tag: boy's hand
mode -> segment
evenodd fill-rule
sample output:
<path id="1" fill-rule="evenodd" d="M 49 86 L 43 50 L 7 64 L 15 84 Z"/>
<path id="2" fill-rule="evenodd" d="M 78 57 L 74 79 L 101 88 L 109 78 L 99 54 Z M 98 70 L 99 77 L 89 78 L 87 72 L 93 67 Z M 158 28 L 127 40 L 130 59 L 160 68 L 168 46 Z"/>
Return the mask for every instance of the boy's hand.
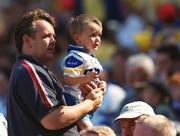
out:
<path id="1" fill-rule="evenodd" d="M 80 87 L 81 93 L 84 98 L 94 89 L 99 88 L 103 93 L 104 95 L 106 88 L 106 82 L 105 81 L 101 81 L 97 84 L 94 82 L 85 83 L 81 83 L 79 87 Z"/>
<path id="2" fill-rule="evenodd" d="M 97 87 L 100 88 L 101 88 L 101 89 L 105 94 L 106 90 L 106 82 L 104 81 L 99 81 Z"/>
<path id="3" fill-rule="evenodd" d="M 88 83 L 92 81 L 95 81 L 98 77 L 97 73 L 95 71 L 91 71 L 90 73 L 89 71 L 85 77 L 85 81 L 84 82 Z"/>

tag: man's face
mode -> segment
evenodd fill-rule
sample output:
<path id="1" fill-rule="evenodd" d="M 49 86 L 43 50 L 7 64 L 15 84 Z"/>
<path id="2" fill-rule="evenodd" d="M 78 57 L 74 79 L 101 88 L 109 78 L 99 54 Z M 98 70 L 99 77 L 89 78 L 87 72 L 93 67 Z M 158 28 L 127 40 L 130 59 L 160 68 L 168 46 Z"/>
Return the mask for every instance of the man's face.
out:
<path id="1" fill-rule="evenodd" d="M 36 27 L 37 31 L 34 36 L 30 37 L 29 43 L 32 48 L 31 49 L 31 55 L 36 59 L 39 61 L 45 62 L 53 57 L 55 49 L 55 42 L 56 44 L 55 38 L 55 34 L 53 26 L 51 24 L 44 20 L 37 20 L 34 22 Z"/>
<path id="2" fill-rule="evenodd" d="M 136 124 L 136 122 L 138 118 L 137 116 L 137 118 L 125 119 L 119 119 L 118 122 L 120 125 L 122 129 L 122 136 L 132 136 L 133 134 L 134 129 Z"/>

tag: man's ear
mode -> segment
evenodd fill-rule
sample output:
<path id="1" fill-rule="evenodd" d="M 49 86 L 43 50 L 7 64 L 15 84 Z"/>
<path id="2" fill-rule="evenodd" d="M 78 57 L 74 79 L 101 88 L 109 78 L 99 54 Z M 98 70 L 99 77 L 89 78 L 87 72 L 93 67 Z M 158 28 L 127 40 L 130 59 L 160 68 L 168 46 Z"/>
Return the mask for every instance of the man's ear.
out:
<path id="1" fill-rule="evenodd" d="M 30 45 L 31 41 L 31 37 L 26 34 L 22 36 L 24 37 L 22 38 L 23 40 L 23 44 L 27 46 L 27 47 L 31 47 L 31 43 Z"/>

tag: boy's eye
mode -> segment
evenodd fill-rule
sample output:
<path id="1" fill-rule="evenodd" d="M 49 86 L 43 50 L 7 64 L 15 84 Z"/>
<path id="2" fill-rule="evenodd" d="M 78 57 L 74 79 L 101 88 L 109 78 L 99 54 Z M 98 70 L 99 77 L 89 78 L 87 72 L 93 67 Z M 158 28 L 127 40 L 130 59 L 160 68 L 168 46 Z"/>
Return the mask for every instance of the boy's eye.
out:
<path id="1" fill-rule="evenodd" d="M 94 33 L 90 36 L 96 37 L 96 35 L 98 34 Z"/>
<path id="2" fill-rule="evenodd" d="M 94 33 L 90 36 L 94 37 L 98 36 L 101 37 L 101 34 L 95 33 Z"/>

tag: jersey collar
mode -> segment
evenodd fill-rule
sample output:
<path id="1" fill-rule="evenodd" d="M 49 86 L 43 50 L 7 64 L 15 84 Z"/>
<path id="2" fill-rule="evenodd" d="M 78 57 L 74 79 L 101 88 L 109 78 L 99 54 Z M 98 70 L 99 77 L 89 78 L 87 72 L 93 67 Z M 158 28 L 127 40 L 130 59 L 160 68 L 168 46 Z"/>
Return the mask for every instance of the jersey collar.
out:
<path id="1" fill-rule="evenodd" d="M 86 53 L 92 56 L 93 57 L 94 57 L 96 56 L 92 53 L 87 51 L 87 49 L 85 49 L 85 48 L 81 46 L 82 47 L 70 44 L 68 47 L 67 52 L 69 53 L 71 51 L 77 51 Z"/>

